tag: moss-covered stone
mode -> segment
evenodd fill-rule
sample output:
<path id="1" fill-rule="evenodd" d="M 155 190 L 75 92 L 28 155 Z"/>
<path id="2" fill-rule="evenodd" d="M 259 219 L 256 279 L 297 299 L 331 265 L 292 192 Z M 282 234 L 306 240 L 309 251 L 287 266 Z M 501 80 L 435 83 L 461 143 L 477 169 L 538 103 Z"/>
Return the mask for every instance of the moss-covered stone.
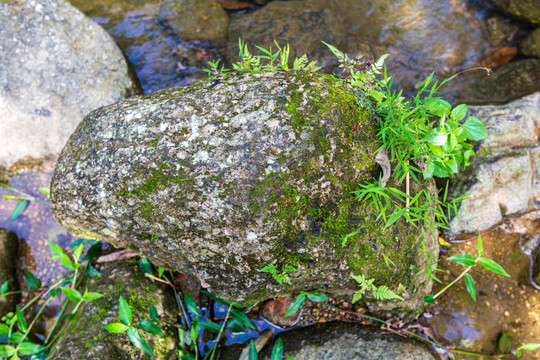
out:
<path id="1" fill-rule="evenodd" d="M 59 330 L 62 334 L 57 341 L 51 353 L 49 358 L 72 360 L 78 359 L 91 360 L 150 359 L 150 357 L 131 344 L 126 333 L 118 334 L 110 333 L 102 328 L 105 325 L 116 322 L 120 322 L 118 302 L 121 295 L 131 307 L 133 318 L 133 323 L 137 324 L 142 318 L 149 319 L 149 306 L 154 305 L 158 311 L 159 319 L 156 323 L 166 335 L 162 336 L 152 335 L 141 330 L 139 326 L 135 326 L 147 341 L 158 359 L 176 359 L 177 331 L 172 325 L 176 322 L 177 311 L 174 296 L 166 286 L 154 283 L 143 275 L 136 261 L 128 261 L 120 263 L 110 263 L 102 265 L 99 269 L 103 274 L 86 280 L 82 287 L 88 287 L 88 291 L 101 293 L 106 296 L 92 302 L 83 304 L 76 313 L 75 317 L 69 323 Z M 71 314 L 74 306 L 67 306 L 65 314 Z M 162 326 L 167 323 L 171 325 Z"/>
<path id="2" fill-rule="evenodd" d="M 19 290 L 19 285 L 16 276 L 16 270 L 18 246 L 18 239 L 15 233 L 4 229 L 0 228 L 0 285 L 7 281 L 8 283 L 8 291 L 10 292 Z M 15 306 L 20 299 L 20 295 L 18 294 L 11 295 L 0 297 L 0 316 L 2 316 L 9 312 L 15 312 Z"/>
<path id="3" fill-rule="evenodd" d="M 132 99 L 91 113 L 81 124 L 67 145 L 58 163 L 52 185 L 52 208 L 58 221 L 75 233 L 82 233 L 136 249 L 162 267 L 196 275 L 219 296 L 232 300 L 247 302 L 321 287 L 327 292 L 351 294 L 357 286 L 350 281 L 350 275 L 362 273 L 395 290 L 401 283 L 407 290 L 408 303 L 378 304 L 379 308 L 415 307 L 432 284 L 423 277 L 427 256 L 422 249 L 436 256 L 438 250 L 433 232 L 425 239 L 421 230 L 401 221 L 385 230 L 377 210 L 356 200 L 352 193 L 362 182 L 376 179 L 381 168 L 373 161 L 379 145 L 376 141 L 376 123 L 365 108 L 360 107 L 348 86 L 329 75 L 290 72 L 285 73 L 263 73 L 211 78 L 184 88 L 159 92 L 149 97 Z M 257 271 L 269 263 L 294 266 L 298 272 L 288 273 L 292 283 L 280 285 L 268 274 Z M 354 232 L 344 245 L 341 239 Z"/>

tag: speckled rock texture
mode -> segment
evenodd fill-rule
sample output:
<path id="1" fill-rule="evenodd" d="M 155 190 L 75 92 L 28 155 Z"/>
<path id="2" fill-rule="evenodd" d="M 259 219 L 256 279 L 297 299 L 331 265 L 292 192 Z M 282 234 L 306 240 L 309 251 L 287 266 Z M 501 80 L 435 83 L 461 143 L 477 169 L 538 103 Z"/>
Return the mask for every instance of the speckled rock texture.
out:
<path id="1" fill-rule="evenodd" d="M 4 229 L 0 228 L 0 287 L 6 280 L 8 283 L 8 292 L 20 290 L 16 275 L 16 271 L 18 247 L 18 239 L 15 233 Z M 18 302 L 20 298 L 19 294 L 0 297 L 0 317 L 5 315 L 6 313 L 15 311 L 15 306 Z"/>
<path id="2" fill-rule="evenodd" d="M 123 55 L 105 31 L 64 0 L 14 0 L 0 2 L 0 112 L 0 167 L 7 167 L 19 160 L 30 158 L 39 158 L 51 154 L 58 155 L 67 140 L 78 124 L 88 112 L 98 107 L 118 101 L 134 93 L 136 88 L 128 73 L 128 67 Z"/>
<path id="3" fill-rule="evenodd" d="M 176 317 L 177 311 L 174 295 L 165 285 L 154 283 L 143 275 L 136 261 L 106 263 L 97 267 L 102 275 L 85 279 L 82 286 L 92 292 L 98 292 L 106 296 L 82 305 L 77 312 L 75 318 L 69 323 L 56 343 L 49 357 L 51 359 L 74 360 L 82 359 L 92 360 L 150 359 L 150 357 L 131 344 L 126 333 L 118 334 L 111 333 L 101 328 L 105 325 L 116 322 L 120 322 L 118 300 L 121 295 L 128 303 L 132 311 L 134 325 L 144 318 L 149 319 L 149 306 L 154 305 L 158 312 L 158 323 L 165 336 L 152 335 L 141 330 L 139 326 L 135 326 L 147 341 L 158 359 L 164 360 L 177 359 L 176 350 L 178 336 L 176 328 L 162 326 L 163 321 L 173 324 L 177 321 Z M 68 306 L 65 313 L 69 314 L 73 308 Z"/>
<path id="4" fill-rule="evenodd" d="M 279 72 L 211 78 L 188 86 L 126 101 L 96 110 L 87 116 L 70 139 L 57 164 L 52 182 L 52 210 L 57 220 L 75 234 L 103 239 L 136 249 L 161 267 L 195 275 L 218 296 L 231 300 L 248 302 L 320 287 L 325 291 L 349 294 L 356 288 L 349 275 L 361 273 L 396 290 L 400 282 L 408 291 L 402 295 L 409 301 L 376 305 L 384 308 L 415 307 L 432 285 L 424 279 L 426 256 L 423 249 L 437 257 L 436 235 L 431 232 L 426 240 L 421 234 L 422 230 L 401 222 L 385 230 L 376 210 L 356 200 L 352 194 L 361 182 L 378 178 L 380 167 L 373 161 L 377 148 L 375 123 L 367 111 L 359 106 L 349 88 L 331 76 L 298 72 Z M 289 273 L 291 284 L 280 285 L 268 274 L 257 271 L 268 264 L 294 266 L 298 271 Z M 357 231 L 343 247 L 342 239 L 353 231 Z M 397 265 L 387 267 L 383 254 Z"/>
<path id="5" fill-rule="evenodd" d="M 511 17 L 515 18 L 522 21 L 527 22 L 535 26 L 540 26 L 540 0 L 489 0 L 490 3 L 497 9 L 505 13 Z"/>
<path id="6" fill-rule="evenodd" d="M 387 333 L 383 334 L 380 330 L 373 327 L 344 323 L 332 323 L 298 329 L 278 335 L 274 340 L 268 343 L 258 356 L 259 360 L 270 360 L 274 342 L 279 336 L 282 340 L 284 348 L 283 359 L 292 357 L 296 360 L 415 360 L 435 360 L 440 359 L 432 351 L 419 342 Z M 240 350 L 237 346 L 224 352 L 221 358 L 223 360 L 235 360 L 239 358 Z"/>
<path id="7" fill-rule="evenodd" d="M 505 216 L 540 208 L 540 145 L 538 141 L 540 136 L 540 92 L 504 105 L 484 106 L 469 106 L 469 113 L 483 121 L 489 137 L 481 142 L 477 154 L 477 158 L 466 175 L 460 178 L 454 185 L 454 195 L 470 194 L 461 204 L 458 215 L 459 221 L 455 219 L 450 222 L 450 233 L 468 233 L 488 228 L 502 221 Z"/>
<path id="8" fill-rule="evenodd" d="M 530 33 L 520 45 L 519 49 L 522 54 L 526 56 L 535 57 L 540 58 L 540 28 Z"/>

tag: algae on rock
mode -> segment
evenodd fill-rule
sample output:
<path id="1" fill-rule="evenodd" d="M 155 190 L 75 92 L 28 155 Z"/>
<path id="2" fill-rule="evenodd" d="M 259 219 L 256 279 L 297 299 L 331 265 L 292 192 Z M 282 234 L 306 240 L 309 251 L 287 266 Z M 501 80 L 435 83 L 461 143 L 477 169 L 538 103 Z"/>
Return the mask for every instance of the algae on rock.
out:
<path id="1" fill-rule="evenodd" d="M 182 88 L 164 91 L 101 108 L 89 114 L 71 137 L 58 162 L 51 187 L 52 209 L 58 221 L 74 233 L 102 239 L 135 249 L 161 267 L 194 275 L 210 287 L 215 294 L 226 299 L 246 302 L 318 288 L 333 294 L 353 294 L 355 287 L 349 275 L 363 273 L 377 283 L 395 289 L 401 284 L 406 288 L 405 303 L 379 304 L 373 308 L 414 308 L 431 289 L 431 280 L 423 276 L 428 266 L 428 253 L 437 258 L 438 250 L 435 234 L 402 222 L 385 229 L 377 211 L 366 204 L 356 201 L 351 193 L 360 183 L 377 177 L 380 170 L 374 159 L 377 148 L 375 122 L 366 109 L 361 108 L 347 85 L 329 75 L 299 72 L 277 72 L 215 77 Z M 295 266 L 299 271 L 290 274 L 291 284 L 280 285 L 268 275 L 257 271 L 269 263 Z M 355 231 L 346 244 L 342 246 L 341 238 Z"/>

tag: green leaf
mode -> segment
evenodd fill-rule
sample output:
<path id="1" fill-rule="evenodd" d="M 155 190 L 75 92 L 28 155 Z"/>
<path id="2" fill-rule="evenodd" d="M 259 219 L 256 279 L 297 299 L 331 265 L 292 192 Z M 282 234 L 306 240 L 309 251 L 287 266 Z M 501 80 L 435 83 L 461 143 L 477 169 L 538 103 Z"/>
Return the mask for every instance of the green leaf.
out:
<path id="1" fill-rule="evenodd" d="M 7 292 L 8 288 L 8 281 L 6 280 L 0 287 L 0 294 L 5 294 Z"/>
<path id="2" fill-rule="evenodd" d="M 475 302 L 476 302 L 476 290 L 473 277 L 469 274 L 465 274 L 465 281 L 467 290 Z"/>
<path id="3" fill-rule="evenodd" d="M 23 340 L 24 336 L 25 335 L 20 332 L 15 332 L 10 336 L 9 341 L 13 343 L 18 344 Z"/>
<path id="4" fill-rule="evenodd" d="M 494 261 L 488 258 L 480 257 L 478 260 L 481 265 L 487 269 L 497 274 L 502 275 L 507 277 L 511 276 L 498 264 Z"/>
<path id="5" fill-rule="evenodd" d="M 192 321 L 190 332 L 190 338 L 194 344 L 195 342 L 196 344 L 198 337 L 199 329 L 198 325 L 199 321 L 199 317 L 197 315 Z"/>
<path id="6" fill-rule="evenodd" d="M 89 302 L 100 298 L 104 296 L 104 294 L 102 294 L 95 292 L 86 292 L 86 290 L 83 299 L 84 301 Z"/>
<path id="7" fill-rule="evenodd" d="M 199 326 L 205 330 L 215 333 L 219 333 L 221 329 L 221 326 L 213 322 L 210 322 L 205 320 L 201 320 L 199 323 Z"/>
<path id="8" fill-rule="evenodd" d="M 319 293 L 310 294 L 306 294 L 308 299 L 314 302 L 318 303 L 322 303 L 327 301 L 328 299 L 327 295 L 323 293 L 317 292 Z"/>
<path id="9" fill-rule="evenodd" d="M 187 307 L 190 312 L 195 315 L 198 315 L 198 311 L 197 306 L 193 299 L 192 298 L 189 294 L 185 293 L 184 295 L 184 299 Z"/>
<path id="10" fill-rule="evenodd" d="M 60 256 L 60 261 L 63 266 L 71 270 L 76 270 L 75 266 L 71 260 L 66 254 L 62 253 Z"/>
<path id="11" fill-rule="evenodd" d="M 8 334 L 9 332 L 9 326 L 3 323 L 0 323 L 0 335 L 3 334 Z"/>
<path id="12" fill-rule="evenodd" d="M 231 332 L 236 333 L 241 333 L 245 332 L 245 328 L 239 321 L 234 318 L 231 318 L 228 323 L 228 327 Z"/>
<path id="13" fill-rule="evenodd" d="M 29 200 L 20 200 L 15 206 L 12 212 L 10 220 L 13 221 L 19 217 L 25 210 L 28 206 L 30 202 Z"/>
<path id="14" fill-rule="evenodd" d="M 133 345 L 140 349 L 146 353 L 153 357 L 155 357 L 152 350 L 147 342 L 135 328 L 131 327 L 127 330 L 128 337 Z"/>
<path id="15" fill-rule="evenodd" d="M 440 116 L 441 117 L 445 115 L 449 115 L 451 112 L 451 108 L 452 110 L 451 104 L 446 101 L 442 99 L 436 98 L 426 98 L 424 102 L 425 105 L 428 110 L 434 115 Z"/>
<path id="16" fill-rule="evenodd" d="M 257 350 L 255 344 L 253 340 L 251 340 L 249 347 L 248 359 L 251 360 L 258 360 L 258 355 Z"/>
<path id="17" fill-rule="evenodd" d="M 464 131 L 465 129 L 465 134 L 467 138 L 474 141 L 478 141 L 484 139 L 488 137 L 488 135 L 482 122 L 478 119 L 474 117 L 470 116 L 463 125 Z"/>
<path id="18" fill-rule="evenodd" d="M 445 144 L 447 140 L 448 136 L 445 132 L 440 132 L 436 129 L 433 129 L 427 133 L 423 140 L 431 144 L 440 146 Z"/>
<path id="19" fill-rule="evenodd" d="M 452 169 L 440 161 L 434 161 L 434 173 L 433 171 L 434 176 L 441 177 L 439 178 L 449 177 L 453 175 L 453 173 Z"/>
<path id="20" fill-rule="evenodd" d="M 52 253 L 56 255 L 60 255 L 64 254 L 64 252 L 62 248 L 58 245 L 54 243 L 50 242 L 48 244 L 50 249 Z"/>
<path id="21" fill-rule="evenodd" d="M 78 291 L 78 290 L 66 287 L 62 287 L 60 288 L 64 294 L 68 299 L 72 301 L 77 302 L 81 301 L 83 298 L 82 294 Z"/>
<path id="22" fill-rule="evenodd" d="M 473 266 L 476 264 L 476 260 L 472 255 L 468 254 L 460 254 L 447 258 L 447 260 L 452 261 L 465 266 Z"/>
<path id="23" fill-rule="evenodd" d="M 101 275 L 101 273 L 90 264 L 89 263 L 86 269 L 86 275 L 90 276 L 88 277 L 93 277 Z"/>
<path id="24" fill-rule="evenodd" d="M 48 347 L 37 344 L 35 344 L 31 342 L 25 341 L 18 345 L 17 350 L 20 354 L 25 355 L 31 355 L 36 354 L 46 349 Z"/>
<path id="25" fill-rule="evenodd" d="M 428 304 L 432 304 L 435 303 L 435 299 L 433 295 L 429 294 L 431 295 L 429 295 L 425 297 L 424 297 L 423 301 Z"/>
<path id="26" fill-rule="evenodd" d="M 17 304 L 16 309 L 17 323 L 19 328 L 22 332 L 26 332 L 27 331 L 27 327 L 25 319 L 18 305 Z"/>
<path id="27" fill-rule="evenodd" d="M 50 195 L 50 188 L 46 187 L 39 187 L 39 191 L 46 195 Z"/>
<path id="28" fill-rule="evenodd" d="M 127 326 L 121 323 L 113 323 L 103 326 L 103 330 L 104 329 L 112 333 L 122 333 L 129 329 L 129 326 Z"/>
<path id="29" fill-rule="evenodd" d="M 275 264 L 269 264 L 264 267 L 261 269 L 257 271 L 262 272 L 267 272 L 272 274 L 276 274 L 277 272 L 277 268 Z"/>
<path id="30" fill-rule="evenodd" d="M 230 313 L 234 319 L 235 319 L 244 326 L 245 326 L 254 330 L 256 330 L 256 328 L 250 319 L 242 312 L 235 309 L 230 309 Z"/>
<path id="31" fill-rule="evenodd" d="M 534 351 L 540 348 L 540 344 L 538 343 L 526 343 L 528 344 L 524 344 L 519 347 L 518 350 L 521 350 Z"/>
<path id="32" fill-rule="evenodd" d="M 41 286 L 41 281 L 33 274 L 29 271 L 25 269 L 23 269 L 23 273 L 26 281 L 30 289 L 39 289 Z"/>
<path id="33" fill-rule="evenodd" d="M 82 259 L 82 261 L 86 260 L 91 261 L 101 256 L 102 252 L 102 246 L 101 242 L 99 242 L 94 244 L 90 247 L 85 255 Z"/>
<path id="34" fill-rule="evenodd" d="M 10 345 L 0 345 L 0 357 L 9 357 L 15 354 L 16 352 L 16 348 Z"/>
<path id="35" fill-rule="evenodd" d="M 161 278 L 165 270 L 164 268 L 158 267 L 158 277 Z"/>
<path id="36" fill-rule="evenodd" d="M 140 322 L 141 329 L 149 333 L 159 335 L 164 335 L 164 334 L 161 330 L 155 323 L 151 321 L 146 319 L 142 319 Z"/>
<path id="37" fill-rule="evenodd" d="M 132 314 L 129 305 L 121 295 L 119 298 L 119 313 L 121 321 L 125 324 L 129 326 L 131 325 L 132 321 Z"/>
<path id="38" fill-rule="evenodd" d="M 83 250 L 84 245 L 82 244 L 81 244 L 77 246 L 73 252 L 73 255 L 75 262 L 78 262 Z"/>
<path id="39" fill-rule="evenodd" d="M 275 343 L 272 351 L 271 360 L 281 360 L 283 353 L 283 342 L 281 338 L 278 338 Z"/>
<path id="40" fill-rule="evenodd" d="M 452 111 L 451 114 L 452 118 L 456 121 L 462 120 L 466 115 L 467 109 L 465 104 L 459 104 L 461 105 L 457 105 Z"/>
<path id="41" fill-rule="evenodd" d="M 510 352 L 512 347 L 512 342 L 510 334 L 507 332 L 503 332 L 498 341 L 498 347 L 500 352 L 504 354 Z"/>
<path id="42" fill-rule="evenodd" d="M 148 259 L 144 257 L 141 257 L 139 261 L 139 264 L 141 269 L 143 273 L 153 275 L 152 265 Z M 152 282 L 154 282 L 153 278 L 152 280 L 151 278 Z"/>
<path id="43" fill-rule="evenodd" d="M 483 244 L 481 236 L 481 234 L 479 234 L 477 242 L 477 247 L 479 256 L 483 255 L 484 253 Z"/>
<path id="44" fill-rule="evenodd" d="M 151 319 L 155 321 L 156 320 L 158 319 L 158 313 L 156 307 L 154 305 L 150 305 L 149 311 L 149 315 Z"/>
<path id="45" fill-rule="evenodd" d="M 306 299 L 306 295 L 302 294 L 301 294 L 296 297 L 296 299 L 291 304 L 288 309 L 284 316 L 285 317 L 291 316 L 291 315 L 295 313 L 301 308 L 304 303 Z"/>

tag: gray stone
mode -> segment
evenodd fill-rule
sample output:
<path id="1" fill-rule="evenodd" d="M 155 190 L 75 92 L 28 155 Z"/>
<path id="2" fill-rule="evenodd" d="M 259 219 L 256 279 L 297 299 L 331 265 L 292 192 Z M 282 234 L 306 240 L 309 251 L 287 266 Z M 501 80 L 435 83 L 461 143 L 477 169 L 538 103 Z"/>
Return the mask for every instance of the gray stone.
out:
<path id="1" fill-rule="evenodd" d="M 526 56 L 535 57 L 540 58 L 540 28 L 535 30 L 530 34 L 525 39 L 520 45 L 519 49 L 521 53 Z"/>
<path id="2" fill-rule="evenodd" d="M 107 332 L 102 327 L 108 324 L 120 321 L 118 304 L 120 295 L 124 298 L 130 306 L 133 317 L 133 324 L 138 324 L 141 319 L 149 319 L 149 308 L 152 304 L 156 307 L 160 321 L 156 322 L 163 332 L 164 336 L 153 335 L 141 330 L 139 326 L 135 326 L 147 341 L 158 359 L 167 360 L 176 358 L 176 349 L 178 341 L 177 329 L 172 326 L 162 326 L 163 323 L 174 324 L 177 320 L 176 316 L 178 312 L 174 296 L 167 286 L 154 283 L 143 275 L 137 261 L 107 263 L 97 268 L 101 271 L 101 275 L 84 280 L 82 288 L 88 287 L 88 291 L 101 293 L 105 296 L 88 303 L 84 301 L 73 319 L 68 323 L 64 325 L 65 329 L 57 341 L 49 357 L 55 359 L 74 360 L 78 359 L 93 360 L 146 359 L 150 357 L 131 344 L 126 333 L 118 334 Z M 66 308 L 65 314 L 70 314 L 74 307 L 71 305 Z"/>
<path id="3" fill-rule="evenodd" d="M 504 19 L 498 16 L 494 16 L 487 20 L 488 34 L 489 41 L 492 46 L 498 46 L 506 41 L 514 34 L 519 30 L 519 26 L 512 22 L 507 19 Z"/>
<path id="4" fill-rule="evenodd" d="M 280 334 L 274 339 L 281 338 L 284 346 L 283 359 L 292 357 L 296 360 L 411 360 L 435 360 L 439 358 L 434 352 L 419 342 L 409 339 L 405 339 L 393 334 L 384 333 L 377 328 L 343 323 L 334 323 L 303 328 Z M 275 340 L 268 343 L 258 356 L 260 360 L 270 360 L 273 347 Z M 226 360 L 238 359 L 239 349 L 235 347 L 224 352 L 221 359 Z"/>
<path id="5" fill-rule="evenodd" d="M 527 22 L 535 26 L 540 26 L 540 0 L 489 0 L 497 10 L 498 9 L 510 16 L 519 20 Z"/>
<path id="6" fill-rule="evenodd" d="M 505 105 L 491 106 L 469 106 L 469 114 L 475 116 L 484 122 L 489 137 L 481 141 L 477 154 L 477 159 L 472 166 L 475 170 L 461 178 L 454 186 L 456 195 L 470 194 L 461 204 L 457 218 L 453 219 L 450 224 L 450 233 L 468 233 L 491 227 L 503 220 L 506 216 L 540 208 L 540 149 L 538 141 L 540 134 L 540 92 Z"/>
<path id="7" fill-rule="evenodd" d="M 419 304 L 432 284 L 423 277 L 427 254 L 437 255 L 436 235 L 428 230 L 425 239 L 420 230 L 402 221 L 385 230 L 377 210 L 356 200 L 352 193 L 362 181 L 371 180 L 381 170 L 375 162 L 375 123 L 366 110 L 359 107 L 349 88 L 331 76 L 298 72 L 280 72 L 211 78 L 185 87 L 129 100 L 94 111 L 84 120 L 70 139 L 57 164 L 51 186 L 52 209 L 56 219 L 73 233 L 102 239 L 137 249 L 158 266 L 196 276 L 221 298 L 246 302 L 325 287 L 325 292 L 351 294 L 357 287 L 350 279 L 351 273 L 362 273 L 395 290 L 401 282 L 407 290 L 408 301 L 372 305 L 379 308 L 412 308 Z M 289 273 L 291 284 L 278 284 L 270 275 L 257 271 L 269 263 L 294 266 L 298 271 Z M 395 268 L 386 266 L 383 254 L 396 264 Z M 343 248 L 342 238 L 357 230 Z"/>
<path id="8" fill-rule="evenodd" d="M 129 75 L 127 64 L 121 52 L 104 30 L 64 0 L 21 0 L 0 2 L 0 99 L 0 167 L 7 167 L 19 160 L 30 158 L 39 158 L 51 154 L 58 154 L 68 138 L 86 113 L 100 106 L 112 103 L 131 95 L 136 90 Z"/>
<path id="9" fill-rule="evenodd" d="M 8 283 L 8 292 L 20 290 L 16 275 L 16 270 L 18 246 L 18 238 L 13 232 L 0 228 L 0 285 L 7 281 Z M 15 306 L 21 298 L 19 294 L 5 296 L 0 297 L 0 316 L 2 316 L 9 312 L 15 312 Z"/>
<path id="10" fill-rule="evenodd" d="M 185 40 L 194 40 L 204 42 L 209 42 L 218 45 L 224 45 L 226 40 L 228 17 L 226 13 L 217 0 L 164 0 L 161 6 L 159 17 L 174 33 L 179 38 Z"/>

